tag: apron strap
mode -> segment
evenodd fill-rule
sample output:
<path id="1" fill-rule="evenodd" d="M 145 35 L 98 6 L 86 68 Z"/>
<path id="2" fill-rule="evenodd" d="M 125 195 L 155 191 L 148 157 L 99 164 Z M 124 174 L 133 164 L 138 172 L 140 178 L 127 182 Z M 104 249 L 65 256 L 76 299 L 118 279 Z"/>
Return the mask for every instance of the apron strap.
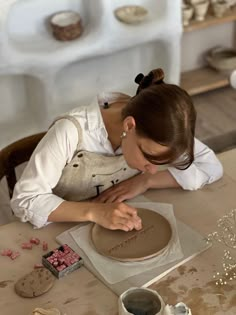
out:
<path id="1" fill-rule="evenodd" d="M 78 134 L 78 138 L 77 151 L 79 151 L 81 142 L 82 140 L 82 129 L 79 122 L 78 121 L 74 116 L 70 115 L 65 115 L 61 116 L 55 119 L 48 129 L 49 129 L 58 121 L 62 119 L 67 119 L 71 121 L 75 126 L 77 130 Z"/>

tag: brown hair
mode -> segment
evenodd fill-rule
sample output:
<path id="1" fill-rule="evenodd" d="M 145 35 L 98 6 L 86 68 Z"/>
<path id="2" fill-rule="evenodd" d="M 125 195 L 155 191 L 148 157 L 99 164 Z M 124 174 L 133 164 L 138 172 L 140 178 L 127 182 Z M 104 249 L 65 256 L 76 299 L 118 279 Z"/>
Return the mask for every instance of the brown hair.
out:
<path id="1" fill-rule="evenodd" d="M 171 164 L 177 168 L 182 169 L 188 168 L 194 160 L 194 138 L 196 117 L 196 113 L 191 99 L 187 92 L 182 89 L 177 85 L 164 83 L 164 73 L 162 69 L 154 69 L 146 76 L 140 74 L 136 76 L 135 81 L 139 86 L 137 90 L 136 96 L 132 97 L 122 112 L 122 118 L 129 116 L 133 116 L 136 123 L 136 130 L 138 135 L 148 138 L 164 146 L 168 146 L 170 150 L 164 155 L 157 157 L 148 155 L 144 153 L 145 158 L 154 164 Z"/>

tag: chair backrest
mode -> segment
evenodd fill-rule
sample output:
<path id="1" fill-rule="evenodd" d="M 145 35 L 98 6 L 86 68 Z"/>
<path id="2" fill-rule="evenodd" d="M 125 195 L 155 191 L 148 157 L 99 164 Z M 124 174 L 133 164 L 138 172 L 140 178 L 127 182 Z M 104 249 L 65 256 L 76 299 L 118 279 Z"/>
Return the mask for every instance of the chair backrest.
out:
<path id="1" fill-rule="evenodd" d="M 9 195 L 11 199 L 13 193 L 14 187 L 17 181 L 16 176 L 15 167 L 29 160 L 34 150 L 39 142 L 43 137 L 47 133 L 43 132 L 23 138 L 12 143 L 1 150 L 0 151 L 0 181 L 4 177 L 6 177 L 8 188 Z"/>

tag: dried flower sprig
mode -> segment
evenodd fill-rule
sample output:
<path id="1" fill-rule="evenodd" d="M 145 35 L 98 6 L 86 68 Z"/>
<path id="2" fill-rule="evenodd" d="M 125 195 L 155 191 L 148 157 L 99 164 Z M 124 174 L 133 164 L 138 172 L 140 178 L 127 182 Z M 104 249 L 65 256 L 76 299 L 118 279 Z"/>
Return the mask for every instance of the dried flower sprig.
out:
<path id="1" fill-rule="evenodd" d="M 219 229 L 219 231 L 216 231 L 212 233 L 207 236 L 207 240 L 208 242 L 219 241 L 217 242 L 222 243 L 225 245 L 230 248 L 236 249 L 236 209 L 234 209 L 217 221 L 217 226 Z"/>
<path id="2" fill-rule="evenodd" d="M 236 280 L 236 261 L 231 255 L 230 251 L 225 250 L 224 253 L 222 267 L 223 267 L 223 271 L 220 275 L 220 272 L 215 272 L 217 273 L 213 275 L 213 279 L 215 279 L 216 283 L 216 285 L 226 285 L 229 281 L 233 281 Z"/>
<path id="3" fill-rule="evenodd" d="M 236 250 L 236 209 L 232 209 L 229 213 L 225 215 L 220 219 L 217 222 L 218 231 L 212 233 L 207 236 L 206 241 L 208 243 L 218 242 L 232 250 Z M 216 272 L 213 276 L 216 282 L 216 285 L 226 285 L 230 281 L 236 280 L 236 257 L 234 257 L 229 250 L 224 250 L 224 254 L 222 260 L 222 264 L 223 272 Z"/>

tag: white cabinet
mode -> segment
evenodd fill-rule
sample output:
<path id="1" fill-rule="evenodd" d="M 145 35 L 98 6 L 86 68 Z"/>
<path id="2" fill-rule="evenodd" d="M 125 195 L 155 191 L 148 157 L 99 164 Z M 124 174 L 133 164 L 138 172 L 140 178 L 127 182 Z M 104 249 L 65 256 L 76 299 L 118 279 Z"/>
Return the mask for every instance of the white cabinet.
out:
<path id="1" fill-rule="evenodd" d="M 46 129 L 55 116 L 76 106 L 89 102 L 99 90 L 118 90 L 132 94 L 137 90 L 133 80 L 137 73 L 142 72 L 146 73 L 153 68 L 162 67 L 166 74 L 166 81 L 175 83 L 179 83 L 180 69 L 180 46 L 182 30 L 181 17 L 181 0 L 174 0 L 64 0 L 53 1 L 43 0 L 4 0 L 0 0 L 1 19 L 0 40 L 0 80 L 1 108 L 2 116 L 0 123 L 1 136 L 0 141 L 0 147 L 25 135 Z M 55 40 L 51 33 L 49 19 L 52 14 L 64 10 L 75 10 L 81 15 L 83 28 L 83 35 L 74 41 L 62 42 Z M 142 23 L 135 25 L 124 24 L 116 19 L 113 12 L 117 7 L 130 4 L 143 5 L 149 12 L 147 19 Z M 6 93 L 10 93 L 13 97 L 8 97 Z"/>
<path id="2" fill-rule="evenodd" d="M 196 21 L 192 20 L 188 26 L 184 27 L 184 41 L 186 38 L 186 43 L 188 42 L 189 46 L 185 53 L 183 51 L 183 56 L 191 53 L 191 56 L 188 56 L 189 61 L 188 63 L 196 64 L 203 60 L 203 56 L 200 53 L 204 46 L 206 51 L 207 50 L 216 46 L 228 46 L 232 41 L 232 46 L 235 46 L 235 41 L 236 35 L 235 28 L 236 14 L 236 5 L 230 8 L 222 17 L 215 17 L 210 9 L 204 21 Z M 215 70 L 209 67 L 206 64 L 190 71 L 183 71 L 181 78 L 181 86 L 188 91 L 189 95 L 194 95 L 230 85 L 229 84 L 229 76 Z M 202 44 L 196 47 L 199 42 Z"/>

